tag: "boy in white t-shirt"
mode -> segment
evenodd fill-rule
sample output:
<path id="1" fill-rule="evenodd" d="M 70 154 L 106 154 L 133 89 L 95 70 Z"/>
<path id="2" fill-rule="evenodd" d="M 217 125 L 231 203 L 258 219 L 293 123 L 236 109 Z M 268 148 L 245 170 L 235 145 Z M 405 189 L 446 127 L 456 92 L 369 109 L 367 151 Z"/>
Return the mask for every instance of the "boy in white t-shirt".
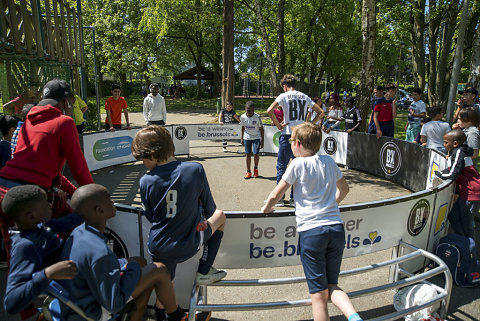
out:
<path id="1" fill-rule="evenodd" d="M 316 154 L 320 149 L 322 138 L 322 131 L 320 127 L 310 123 L 303 123 L 293 128 L 291 136 L 291 148 L 295 157 L 275 188 L 269 195 L 266 203 L 261 209 L 264 214 L 272 211 L 274 205 L 292 185 L 295 202 L 295 212 L 299 237 L 300 256 L 312 301 L 312 309 L 314 320 L 328 320 L 327 304 L 329 299 L 335 304 L 350 321 L 357 321 L 362 320 L 355 310 L 346 293 L 338 287 L 338 279 L 345 243 L 345 232 L 338 205 L 342 201 L 349 191 L 348 184 L 333 159 L 329 156 Z"/>
<path id="2" fill-rule="evenodd" d="M 446 150 L 443 144 L 443 136 L 451 130 L 450 125 L 446 122 L 442 120 L 442 108 L 434 106 L 427 109 L 427 114 L 432 120 L 424 125 L 421 129 L 420 134 L 420 140 L 427 148 L 434 149 L 446 154 Z"/>
<path id="3" fill-rule="evenodd" d="M 254 103 L 251 101 L 247 101 L 245 108 L 245 113 L 240 116 L 240 124 L 242 127 L 241 144 L 245 146 L 247 172 L 244 178 L 248 179 L 252 177 L 251 168 L 251 156 L 254 155 L 254 170 L 253 177 L 258 177 L 259 151 L 264 146 L 264 129 L 259 115 L 254 112 Z"/>

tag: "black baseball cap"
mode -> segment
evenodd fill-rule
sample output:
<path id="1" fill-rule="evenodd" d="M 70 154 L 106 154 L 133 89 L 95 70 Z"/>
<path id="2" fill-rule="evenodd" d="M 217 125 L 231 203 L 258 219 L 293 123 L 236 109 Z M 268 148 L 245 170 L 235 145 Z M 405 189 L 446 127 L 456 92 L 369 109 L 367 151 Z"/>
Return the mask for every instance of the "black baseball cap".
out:
<path id="1" fill-rule="evenodd" d="M 55 106 L 63 99 L 67 97 L 71 92 L 70 85 L 64 80 L 59 79 L 55 79 L 46 83 L 43 89 L 42 94 L 43 99 L 37 104 L 40 106 L 50 105 Z"/>
<path id="2" fill-rule="evenodd" d="M 462 91 L 458 91 L 458 92 L 460 95 L 466 92 L 469 93 L 471 93 L 475 95 L 476 96 L 478 96 L 478 90 L 472 87 L 470 87 L 466 88 L 466 89 Z"/>

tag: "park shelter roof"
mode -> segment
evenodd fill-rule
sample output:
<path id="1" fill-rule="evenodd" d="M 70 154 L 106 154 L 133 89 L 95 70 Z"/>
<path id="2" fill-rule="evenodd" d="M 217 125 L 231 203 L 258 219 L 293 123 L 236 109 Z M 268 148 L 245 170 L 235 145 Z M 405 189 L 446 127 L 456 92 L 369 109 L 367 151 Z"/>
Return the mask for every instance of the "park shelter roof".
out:
<path id="1" fill-rule="evenodd" d="M 174 76 L 173 79 L 176 80 L 196 80 L 197 78 L 197 69 L 198 68 L 194 67 L 192 68 L 187 70 Z M 213 72 L 208 70 L 204 67 L 202 65 L 201 70 L 201 79 L 204 80 L 213 80 L 214 78 L 214 74 Z"/>

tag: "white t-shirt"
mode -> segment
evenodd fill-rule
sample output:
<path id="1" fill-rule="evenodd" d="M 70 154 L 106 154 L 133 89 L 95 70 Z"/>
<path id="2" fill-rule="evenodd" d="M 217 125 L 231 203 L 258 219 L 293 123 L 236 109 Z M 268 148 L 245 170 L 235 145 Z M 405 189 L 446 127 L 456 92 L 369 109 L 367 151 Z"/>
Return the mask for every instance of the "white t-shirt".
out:
<path id="1" fill-rule="evenodd" d="M 425 124 L 424 124 L 419 135 L 427 137 L 427 142 L 425 147 L 433 149 L 443 148 L 443 137 L 447 132 L 451 130 L 450 126 L 447 122 L 441 121 L 431 121 Z"/>
<path id="2" fill-rule="evenodd" d="M 420 114 L 426 112 L 426 107 L 425 103 L 422 100 L 418 100 L 420 101 L 414 102 L 409 106 L 409 110 L 412 109 L 414 110 L 414 114 Z M 416 124 L 420 125 L 420 122 L 422 118 L 412 116 L 409 112 L 408 117 L 408 122 L 412 124 Z"/>
<path id="3" fill-rule="evenodd" d="M 289 184 L 293 185 L 293 193 L 295 201 L 295 211 L 298 231 L 305 231 L 319 226 L 343 223 L 340 214 L 339 208 L 336 202 L 336 186 L 337 182 L 343 175 L 334 161 L 330 156 L 322 155 L 316 155 L 308 157 L 299 157 L 292 160 L 282 178 Z"/>
<path id="4" fill-rule="evenodd" d="M 250 117 L 248 117 L 245 113 L 241 115 L 240 120 L 240 125 L 244 127 L 245 128 L 243 140 L 250 140 L 261 139 L 261 134 L 260 129 L 263 125 L 260 116 L 256 113 L 255 113 Z"/>
<path id="5" fill-rule="evenodd" d="M 291 91 L 288 91 L 281 94 L 277 97 L 275 101 L 283 108 L 284 114 L 284 122 L 288 125 L 283 129 L 282 134 L 291 135 L 292 129 L 295 126 L 305 122 L 308 111 L 314 104 L 310 97 L 303 93 L 295 90 Z"/>
<path id="6" fill-rule="evenodd" d="M 464 128 L 463 130 L 466 136 L 466 144 L 473 149 L 480 149 L 480 134 L 478 128 L 474 126 L 470 126 L 472 127 Z"/>
<path id="7" fill-rule="evenodd" d="M 166 124 L 166 116 L 167 116 L 165 103 L 165 99 L 159 94 L 155 96 L 151 94 L 145 97 L 143 105 L 143 113 L 145 122 L 154 121 L 158 121 L 163 120 Z"/>

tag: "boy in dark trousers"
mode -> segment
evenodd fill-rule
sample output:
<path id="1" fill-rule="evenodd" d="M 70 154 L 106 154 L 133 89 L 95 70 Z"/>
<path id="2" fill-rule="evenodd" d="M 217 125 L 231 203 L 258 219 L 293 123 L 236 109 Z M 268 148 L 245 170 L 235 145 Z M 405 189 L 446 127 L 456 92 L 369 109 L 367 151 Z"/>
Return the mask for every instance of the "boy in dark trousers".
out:
<path id="1" fill-rule="evenodd" d="M 116 209 L 106 188 L 97 184 L 89 184 L 78 188 L 72 197 L 72 208 L 85 219 L 85 224 L 78 226 L 67 240 L 61 256 L 64 259 L 70 259 L 77 263 L 79 275 L 72 280 L 60 282 L 70 294 L 70 300 L 78 305 L 90 317 L 97 320 L 101 317 L 101 306 L 113 314 L 120 313 L 133 297 L 136 308 L 130 315 L 129 321 L 138 321 L 143 319 L 144 311 L 153 289 L 155 289 L 157 296 L 157 301 L 165 306 L 168 316 L 168 320 L 175 321 L 186 320 L 186 316 L 176 303 L 173 288 L 168 271 L 164 265 L 154 263 L 146 265 L 146 261 L 141 257 L 125 258 L 117 258 L 108 245 L 104 233 L 107 221 L 116 214 Z M 75 320 L 80 317 L 67 307 L 62 305 L 62 320 Z"/>
<path id="2" fill-rule="evenodd" d="M 473 215 L 477 213 L 480 207 L 480 175 L 473 165 L 472 158 L 473 150 L 465 144 L 466 136 L 464 132 L 458 129 L 447 132 L 444 136 L 444 145 L 449 154 L 448 162 L 449 168 L 441 172 L 437 171 L 435 173 L 439 178 L 455 180 L 458 197 L 449 214 L 448 218 L 452 227 L 457 234 L 475 239 Z"/>
<path id="3" fill-rule="evenodd" d="M 6 194 L 2 202 L 2 209 L 4 213 L 15 221 L 18 231 L 11 236 L 12 242 L 10 266 L 6 290 L 4 298 L 4 306 L 6 311 L 12 315 L 30 306 L 35 298 L 46 291 L 50 280 L 72 279 L 76 274 L 76 264 L 69 260 L 59 261 L 61 251 L 64 243 L 53 230 L 48 229 L 42 224 L 50 220 L 52 213 L 45 191 L 36 185 L 22 185 L 11 188 Z"/>

